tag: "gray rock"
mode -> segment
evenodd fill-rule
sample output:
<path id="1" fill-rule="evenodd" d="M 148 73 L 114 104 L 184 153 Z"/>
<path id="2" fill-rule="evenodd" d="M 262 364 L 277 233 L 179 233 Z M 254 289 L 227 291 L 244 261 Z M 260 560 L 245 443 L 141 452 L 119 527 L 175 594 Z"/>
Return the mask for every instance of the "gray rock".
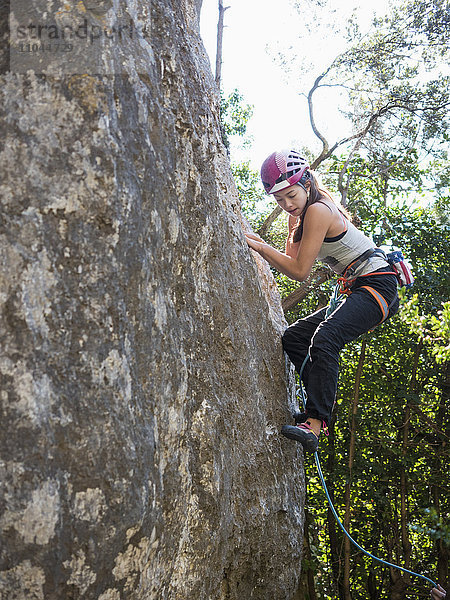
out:
<path id="1" fill-rule="evenodd" d="M 41 62 L 38 71 L 13 69 L 1 76 L 1 121 L 2 209 L 0 233 L 1 393 L 0 597 L 9 600 L 67 599 L 126 600 L 294 600 L 300 573 L 303 530 L 304 479 L 301 451 L 278 435 L 292 402 L 293 379 L 279 340 L 285 325 L 278 294 L 269 270 L 245 245 L 235 188 L 220 137 L 216 91 L 198 31 L 199 0 L 144 3 L 122 0 L 119 9 L 146 33 L 129 45 L 95 48 L 98 72 L 74 72 L 73 63 Z M 108 22 L 111 2 L 83 2 L 88 17 Z M 13 26 L 20 26 L 20 1 L 15 18 Z M 78 3 L 71 15 L 74 20 L 83 3 Z M 38 0 L 26 2 L 38 11 Z M 111 56 L 118 71 L 111 72 Z"/>

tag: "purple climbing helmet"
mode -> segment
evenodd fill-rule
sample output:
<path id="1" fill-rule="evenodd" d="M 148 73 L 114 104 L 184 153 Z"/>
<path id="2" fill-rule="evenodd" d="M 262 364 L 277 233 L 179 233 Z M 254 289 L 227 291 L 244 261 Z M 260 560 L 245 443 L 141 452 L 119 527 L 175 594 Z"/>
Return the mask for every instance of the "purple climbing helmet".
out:
<path id="1" fill-rule="evenodd" d="M 268 194 L 272 194 L 278 191 L 300 182 L 305 173 L 310 168 L 307 160 L 295 151 L 282 150 L 272 153 L 263 163 L 261 169 L 261 178 L 265 189 Z"/>

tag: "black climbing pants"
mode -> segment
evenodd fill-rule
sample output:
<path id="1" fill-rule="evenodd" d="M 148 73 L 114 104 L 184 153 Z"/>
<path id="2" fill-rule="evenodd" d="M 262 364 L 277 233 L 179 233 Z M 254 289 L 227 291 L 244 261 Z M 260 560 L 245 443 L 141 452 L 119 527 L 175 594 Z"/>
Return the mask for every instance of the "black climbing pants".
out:
<path id="1" fill-rule="evenodd" d="M 283 336 L 283 346 L 298 373 L 309 352 L 309 358 L 303 370 L 302 379 L 305 386 L 307 397 L 306 412 L 308 416 L 329 423 L 336 395 L 339 369 L 339 354 L 343 346 L 376 326 L 382 318 L 382 311 L 371 293 L 360 287 L 366 284 L 381 293 L 389 306 L 393 302 L 389 312 L 389 317 L 397 312 L 399 304 L 396 275 L 371 275 L 357 278 L 351 288 L 352 292 L 329 317 L 325 319 L 326 307 L 296 322 L 287 328 Z"/>

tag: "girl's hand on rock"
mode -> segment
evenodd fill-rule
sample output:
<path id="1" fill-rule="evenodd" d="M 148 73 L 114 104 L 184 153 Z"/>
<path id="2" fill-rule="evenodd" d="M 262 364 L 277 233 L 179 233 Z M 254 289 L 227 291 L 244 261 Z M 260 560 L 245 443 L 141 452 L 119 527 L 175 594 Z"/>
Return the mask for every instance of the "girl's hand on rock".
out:
<path id="1" fill-rule="evenodd" d="M 244 233 L 246 237 L 260 242 L 265 243 L 263 239 L 256 234 L 252 232 L 244 232 Z"/>
<path id="2" fill-rule="evenodd" d="M 264 240 L 255 234 L 248 232 L 244 232 L 248 246 L 254 250 L 259 252 L 260 248 L 265 244 Z"/>

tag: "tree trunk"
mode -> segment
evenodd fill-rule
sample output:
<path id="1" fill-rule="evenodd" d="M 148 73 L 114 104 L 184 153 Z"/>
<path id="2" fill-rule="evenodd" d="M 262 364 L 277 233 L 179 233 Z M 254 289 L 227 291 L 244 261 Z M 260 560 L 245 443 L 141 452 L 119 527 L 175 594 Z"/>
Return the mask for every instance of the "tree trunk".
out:
<path id="1" fill-rule="evenodd" d="M 441 538 L 435 542 L 438 557 L 437 564 L 437 580 L 447 591 L 449 588 L 449 570 L 450 549 Z M 450 363 L 443 365 L 441 380 L 442 395 L 437 416 L 437 421 L 440 428 L 445 429 L 445 418 L 446 408 L 450 395 Z M 443 472 L 448 458 L 447 443 L 442 441 L 439 451 L 436 452 L 435 467 L 436 472 Z M 439 517 L 441 513 L 440 496 L 443 488 L 434 484 L 431 489 L 434 507 Z"/>
<path id="2" fill-rule="evenodd" d="M 355 376 L 355 380 L 352 403 L 350 407 L 350 441 L 348 467 L 349 473 L 347 482 L 345 488 L 345 505 L 344 526 L 347 531 L 349 530 L 351 515 L 351 487 L 352 471 L 355 452 L 357 423 L 356 419 L 358 407 L 360 382 L 366 354 L 366 336 L 362 341 L 361 349 L 357 368 Z M 344 579 L 343 583 L 345 600 L 351 600 L 350 581 L 350 570 L 351 544 L 349 539 L 345 536 L 344 545 Z"/>
<path id="3" fill-rule="evenodd" d="M 407 501 L 408 495 L 407 474 L 404 462 L 408 451 L 409 426 L 411 413 L 410 402 L 408 401 L 405 406 L 404 421 L 402 429 L 402 461 L 400 473 L 401 525 L 401 537 L 404 561 L 404 566 L 409 569 L 412 549 L 412 545 L 409 539 L 408 528 L 408 516 Z M 418 365 L 423 346 L 423 342 L 419 342 L 416 348 L 412 369 L 409 388 L 410 393 L 416 391 Z M 409 576 L 405 574 L 405 580 L 409 581 Z"/>
<path id="4" fill-rule="evenodd" d="M 341 576 L 342 569 L 341 562 L 341 542 L 338 533 L 338 528 L 333 513 L 328 505 L 327 516 L 327 521 L 330 544 L 331 564 L 333 579 L 334 591 L 338 593 L 339 600 L 343 600 L 343 594 Z M 335 449 L 335 441 L 334 426 L 336 418 L 335 414 L 333 414 L 329 428 L 328 446 L 329 450 L 326 466 L 326 470 L 328 474 L 328 491 L 333 504 L 335 500 L 334 489 Z"/>
<path id="5" fill-rule="evenodd" d="M 402 565 L 409 570 L 411 561 L 412 545 L 409 538 L 408 527 L 409 516 L 408 509 L 408 481 L 407 472 L 405 466 L 405 460 L 408 450 L 409 427 L 411 414 L 411 404 L 407 401 L 403 417 L 403 423 L 398 433 L 398 442 L 401 443 L 402 453 L 402 458 L 400 466 L 400 536 L 394 536 L 393 547 L 397 547 L 397 555 L 402 557 Z M 389 591 L 391 600 L 403 598 L 408 588 L 411 584 L 411 580 L 408 574 L 391 569 L 391 578 Z M 408 391 L 413 393 L 416 388 L 418 364 L 423 345 L 420 341 L 415 350 Z"/>
<path id="6" fill-rule="evenodd" d="M 219 0 L 218 5 L 219 11 L 219 15 L 217 29 L 217 38 L 216 59 L 215 80 L 218 88 L 220 89 L 221 83 L 222 55 L 223 51 L 223 40 L 224 18 L 224 12 L 230 7 L 223 7 L 223 0 Z"/>
<path id="7" fill-rule="evenodd" d="M 300 598 L 311 600 L 318 600 L 315 588 L 314 570 L 312 567 L 312 556 L 309 538 L 309 534 L 312 522 L 311 516 L 307 508 L 305 514 L 304 540 L 302 562 L 307 564 L 306 568 L 302 568 L 302 576 L 298 592 L 299 599 Z"/>

